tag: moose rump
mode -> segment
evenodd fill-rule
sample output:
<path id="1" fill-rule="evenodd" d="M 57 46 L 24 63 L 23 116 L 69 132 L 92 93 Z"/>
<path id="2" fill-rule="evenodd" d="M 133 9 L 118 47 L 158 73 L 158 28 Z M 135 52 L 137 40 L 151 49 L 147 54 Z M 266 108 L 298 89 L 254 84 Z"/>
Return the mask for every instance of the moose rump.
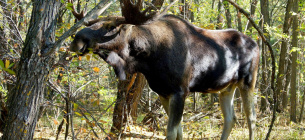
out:
<path id="1" fill-rule="evenodd" d="M 89 48 L 93 49 L 93 52 L 98 54 L 106 61 L 113 66 L 119 78 L 124 79 L 124 70 L 130 73 L 139 72 L 144 74 L 152 90 L 159 94 L 163 106 L 169 117 L 167 129 L 167 139 L 171 140 L 178 139 L 183 139 L 181 123 L 185 99 L 189 92 L 219 93 L 220 99 L 221 109 L 224 115 L 224 125 L 221 139 L 227 139 L 235 122 L 235 116 L 233 106 L 234 91 L 238 87 L 241 92 L 244 107 L 249 129 L 249 135 L 250 139 L 254 139 L 255 113 L 253 99 L 253 92 L 255 85 L 259 56 L 259 49 L 255 42 L 250 38 L 235 30 L 208 30 L 199 28 L 176 16 L 170 15 L 165 15 L 154 19 L 140 25 L 124 24 L 118 25 L 114 28 L 105 28 L 109 26 L 99 24 L 88 27 L 77 33 L 75 39 L 71 45 L 70 50 L 85 54 Z"/>

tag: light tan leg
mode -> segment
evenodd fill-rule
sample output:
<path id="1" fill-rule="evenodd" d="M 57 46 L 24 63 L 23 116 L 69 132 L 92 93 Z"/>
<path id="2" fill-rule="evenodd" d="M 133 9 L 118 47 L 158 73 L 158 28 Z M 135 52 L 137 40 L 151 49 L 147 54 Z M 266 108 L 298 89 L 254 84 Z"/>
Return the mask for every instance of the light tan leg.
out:
<path id="1" fill-rule="evenodd" d="M 220 104 L 221 108 L 224 118 L 224 123 L 223 130 L 221 138 L 221 140 L 226 140 L 229 136 L 232 129 L 236 121 L 236 117 L 234 111 L 234 94 L 236 87 L 235 85 L 231 85 L 224 91 L 219 95 L 220 97 Z"/>
<path id="2" fill-rule="evenodd" d="M 240 91 L 243 103 L 243 106 L 244 110 L 247 120 L 249 132 L 249 140 L 253 140 L 254 138 L 255 125 L 256 119 L 256 115 L 254 105 L 254 99 L 253 88 L 247 89 L 249 88 L 241 87 L 239 89 Z"/>

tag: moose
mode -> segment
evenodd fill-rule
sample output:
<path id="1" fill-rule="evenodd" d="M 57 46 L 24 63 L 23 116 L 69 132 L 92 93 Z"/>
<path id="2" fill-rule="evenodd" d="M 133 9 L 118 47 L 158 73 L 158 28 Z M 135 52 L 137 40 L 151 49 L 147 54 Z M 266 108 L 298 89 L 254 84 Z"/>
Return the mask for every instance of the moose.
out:
<path id="1" fill-rule="evenodd" d="M 157 93 L 166 112 L 169 117 L 168 121 L 166 138 L 169 140 L 183 140 L 181 123 L 185 100 L 187 96 L 190 92 L 212 93 L 219 93 L 220 105 L 224 118 L 224 124 L 221 139 L 227 139 L 236 120 L 233 105 L 235 88 L 240 90 L 249 131 L 249 139 L 253 140 L 254 136 L 256 115 L 254 106 L 253 93 L 255 86 L 259 60 L 259 47 L 251 38 L 233 29 L 221 30 L 210 30 L 197 27 L 185 20 L 175 15 L 157 14 L 152 15 L 139 11 L 136 15 L 149 15 L 150 17 L 139 22 L 138 18 L 133 20 L 128 14 L 119 20 L 115 21 L 100 21 L 79 31 L 70 46 L 70 50 L 78 53 L 84 55 L 91 50 L 98 55 L 114 68 L 115 72 L 119 79 L 123 80 L 126 78 L 125 72 L 131 73 L 140 72 L 145 76 L 151 89 Z M 137 4 L 133 4 L 128 0 L 121 0 L 123 14 L 125 9 L 140 9 Z"/>

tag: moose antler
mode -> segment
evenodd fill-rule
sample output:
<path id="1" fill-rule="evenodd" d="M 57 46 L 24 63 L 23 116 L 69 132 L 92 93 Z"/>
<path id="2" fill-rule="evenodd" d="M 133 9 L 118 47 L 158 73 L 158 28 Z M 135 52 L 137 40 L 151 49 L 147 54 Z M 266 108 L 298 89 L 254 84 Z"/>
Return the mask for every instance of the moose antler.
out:
<path id="1" fill-rule="evenodd" d="M 122 17 L 110 17 L 95 19 L 93 17 L 97 17 L 108 8 L 111 4 L 110 2 L 109 4 L 108 4 L 104 7 L 99 10 L 100 11 L 95 14 L 96 15 L 94 15 L 90 17 L 94 19 L 92 19 L 83 24 L 86 26 L 90 26 L 100 21 L 107 21 L 112 20 L 119 19 L 120 23 L 122 21 Z M 72 10 L 71 11 L 73 15 L 74 15 L 77 20 L 79 20 L 83 19 L 86 15 L 87 13 L 85 9 L 80 12 L 77 12 L 75 9 L 73 2 L 73 0 L 68 0 L 68 3 L 72 3 L 69 5 Z"/>
<path id="2" fill-rule="evenodd" d="M 68 0 L 68 3 L 71 3 L 70 8 L 72 8 L 72 10 L 71 10 L 73 15 L 79 20 L 82 20 L 80 19 L 84 18 L 85 14 L 86 16 L 86 12 L 87 11 L 83 10 L 79 13 L 76 11 L 73 3 L 73 0 Z"/>
<path id="3" fill-rule="evenodd" d="M 112 20 L 110 21 L 115 21 L 115 19 L 119 19 L 119 24 L 126 23 L 130 24 L 139 25 L 144 23 L 156 17 L 160 14 L 160 10 L 164 2 L 164 0 L 154 0 L 150 3 L 146 3 L 146 7 L 143 11 L 144 5 L 144 1 L 142 0 L 120 0 L 120 3 L 123 17 L 109 17 L 96 19 L 92 19 L 85 23 L 86 26 L 89 26 L 100 21 L 107 21 Z M 70 6 L 72 14 L 76 17 L 76 19 L 80 20 L 85 17 L 86 13 L 86 10 L 82 10 L 81 12 L 77 12 L 75 7 L 73 4 L 73 0 L 69 0 L 67 1 L 72 4 L 68 5 Z M 168 10 L 168 9 L 163 11 L 163 13 Z M 124 22 L 122 22 L 122 19 L 124 19 Z M 109 8 L 107 7 L 106 7 L 102 9 Z"/>
<path id="4" fill-rule="evenodd" d="M 122 11 L 122 15 L 124 16 L 127 23 L 133 24 L 137 25 L 142 24 L 149 20 L 154 18 L 155 16 L 159 14 L 159 11 L 163 4 L 164 0 L 154 0 L 146 9 L 142 11 L 143 7 L 143 0 L 137 0 L 137 2 L 134 0 L 121 0 L 120 2 Z"/>

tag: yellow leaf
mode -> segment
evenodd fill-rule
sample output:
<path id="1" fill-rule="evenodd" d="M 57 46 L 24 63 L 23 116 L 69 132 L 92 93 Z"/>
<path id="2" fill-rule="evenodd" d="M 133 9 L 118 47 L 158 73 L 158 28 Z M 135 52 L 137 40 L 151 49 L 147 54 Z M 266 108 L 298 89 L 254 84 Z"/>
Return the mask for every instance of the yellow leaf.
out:
<path id="1" fill-rule="evenodd" d="M 78 59 L 81 60 L 82 58 L 82 56 L 79 56 Z"/>
<path id="2" fill-rule="evenodd" d="M 78 108 L 78 104 L 74 103 L 74 109 L 77 109 Z"/>
<path id="3" fill-rule="evenodd" d="M 30 90 L 27 94 L 28 97 L 31 93 L 31 92 Z"/>
<path id="4" fill-rule="evenodd" d="M 60 47 L 59 51 L 63 52 L 67 50 L 65 48 L 61 48 Z"/>
<path id="5" fill-rule="evenodd" d="M 67 121 L 64 117 L 63 119 L 67 125 Z"/>
<path id="6" fill-rule="evenodd" d="M 82 128 L 80 128 L 80 131 L 86 133 L 87 132 L 86 129 Z"/>
<path id="7" fill-rule="evenodd" d="M 101 70 L 97 67 L 94 67 L 93 70 L 95 72 L 99 72 Z"/>
<path id="8" fill-rule="evenodd" d="M 73 112 L 79 116 L 82 116 L 80 113 L 76 112 Z"/>
<path id="9" fill-rule="evenodd" d="M 104 76 L 101 78 L 108 78 L 108 76 Z"/>
<path id="10" fill-rule="evenodd" d="M 91 57 L 90 55 L 86 55 L 86 59 L 89 61 Z"/>
<path id="11" fill-rule="evenodd" d="M 5 68 L 8 68 L 10 64 L 9 60 L 6 60 L 5 63 Z"/>
<path id="12" fill-rule="evenodd" d="M 108 123 L 106 121 L 102 120 L 98 121 L 102 123 Z"/>

